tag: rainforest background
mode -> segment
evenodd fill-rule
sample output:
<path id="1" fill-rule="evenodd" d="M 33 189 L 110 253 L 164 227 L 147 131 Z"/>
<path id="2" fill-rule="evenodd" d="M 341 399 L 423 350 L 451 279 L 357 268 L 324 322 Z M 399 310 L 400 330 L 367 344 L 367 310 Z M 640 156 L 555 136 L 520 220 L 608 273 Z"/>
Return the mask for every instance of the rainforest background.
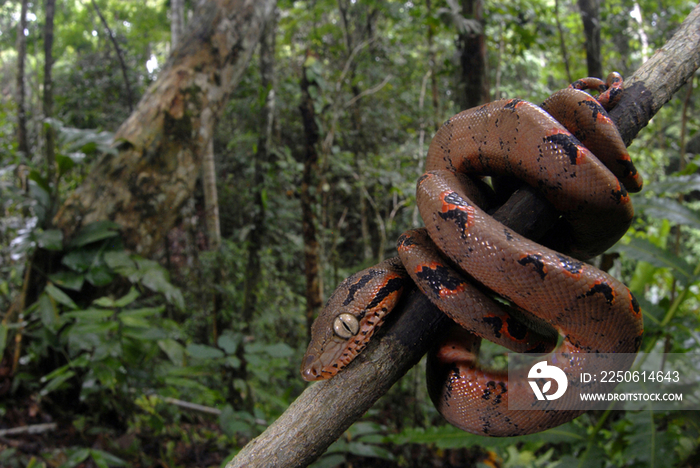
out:
<path id="1" fill-rule="evenodd" d="M 216 1 L 6 0 L 0 3 L 0 440 L 0 467 L 220 467 L 281 414 L 307 386 L 298 373 L 313 319 L 337 284 L 351 274 L 393 255 L 399 233 L 421 224 L 415 203 L 415 187 L 431 137 L 442 122 L 460 110 L 508 96 L 539 102 L 577 78 L 617 71 L 628 77 L 671 37 L 696 4 L 685 0 L 423 0 Z M 697 412 L 590 412 L 559 428 L 527 437 L 492 439 L 466 434 L 446 424 L 428 400 L 422 363 L 414 368 L 315 462 L 314 467 L 390 467 L 699 466 L 700 416 Z M 700 350 L 698 310 L 700 295 L 700 149 L 697 76 L 692 76 L 629 146 L 647 186 L 633 198 L 638 215 L 628 234 L 596 263 L 629 285 L 643 307 L 645 324 L 644 350 L 684 353 Z"/>

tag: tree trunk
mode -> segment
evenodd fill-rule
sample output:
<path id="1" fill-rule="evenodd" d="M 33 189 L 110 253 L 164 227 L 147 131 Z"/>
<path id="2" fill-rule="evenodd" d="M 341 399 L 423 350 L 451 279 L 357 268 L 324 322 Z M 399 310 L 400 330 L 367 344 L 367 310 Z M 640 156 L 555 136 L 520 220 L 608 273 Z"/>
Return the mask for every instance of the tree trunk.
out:
<path id="1" fill-rule="evenodd" d="M 302 95 L 300 109 L 302 116 L 304 132 L 304 166 L 300 194 L 302 213 L 302 226 L 304 245 L 306 288 L 306 310 L 307 328 L 309 332 L 314 319 L 322 305 L 322 295 L 320 277 L 320 264 L 319 245 L 316 229 L 316 217 L 318 177 L 318 155 L 317 146 L 319 139 L 319 130 L 317 125 L 313 99 L 309 90 L 317 85 L 314 80 L 309 78 L 306 64 L 302 70 L 301 87 Z M 315 59 L 311 53 L 307 52 L 307 61 Z"/>
<path id="2" fill-rule="evenodd" d="M 24 31 L 27 25 L 26 17 L 28 0 L 22 0 L 20 16 L 17 29 L 17 39 L 16 44 L 18 57 L 17 58 L 17 75 L 16 79 L 17 105 L 17 119 L 18 123 L 17 128 L 18 150 L 24 157 L 29 157 L 29 150 L 26 121 L 25 84 L 25 78 L 26 38 Z"/>
<path id="3" fill-rule="evenodd" d="M 354 421 L 358 419 L 423 355 L 429 344 L 435 342 L 445 328 L 440 322 L 443 315 L 421 294 L 413 294 L 406 298 L 389 317 L 383 329 L 353 363 L 332 379 L 310 385 L 285 412 L 262 434 L 245 446 L 226 468 L 257 466 L 288 468 L 306 466 L 319 457 Z M 631 85 L 625 92 L 620 102 L 611 114 L 627 145 L 650 119 L 694 73 L 700 66 L 700 6 L 697 6 L 669 42 L 638 70 L 628 81 Z M 519 192 L 508 203 L 512 212 L 500 211 L 507 224 L 529 223 L 532 215 L 531 209 L 523 209 L 523 202 L 535 198 L 530 192 Z M 534 201 L 527 204 L 536 212 L 547 206 L 541 201 Z"/>
<path id="4" fill-rule="evenodd" d="M 180 46 L 174 50 L 155 83 L 150 86 L 132 115 L 124 122 L 115 135 L 118 154 L 104 156 L 94 164 L 88 177 L 63 205 L 55 217 L 56 225 L 63 231 L 65 240 L 69 241 L 81 226 L 95 221 L 109 219 L 122 225 L 122 237 L 127 248 L 148 257 L 158 246 L 178 216 L 179 208 L 192 193 L 197 179 L 190 175 L 198 173 L 206 146 L 211 138 L 212 124 L 222 112 L 230 94 L 237 84 L 259 39 L 261 31 L 276 4 L 275 0 L 218 0 L 199 3 L 194 18 Z"/>
<path id="5" fill-rule="evenodd" d="M 600 3 L 599 0 L 578 0 L 586 41 L 587 72 L 589 76 L 598 77 L 603 78 L 603 70 L 601 56 L 601 28 L 599 14 Z"/>
<path id="6" fill-rule="evenodd" d="M 204 191 L 205 213 L 205 219 L 208 236 L 208 247 L 212 250 L 218 250 L 221 243 L 218 197 L 216 181 L 216 174 L 213 139 L 213 127 L 211 133 L 212 136 L 207 144 L 202 163 L 202 178 Z"/>
<path id="7" fill-rule="evenodd" d="M 433 127 L 436 132 L 442 124 L 442 120 L 440 114 L 440 107 L 438 87 L 437 66 L 437 59 L 434 42 L 435 28 L 434 22 L 430 21 L 428 25 L 428 30 L 427 37 L 429 52 L 429 66 L 431 74 L 430 78 L 431 82 L 431 91 L 433 111 Z M 428 18 L 432 17 L 432 5 L 431 0 L 427 0 L 426 3 Z"/>
<path id="8" fill-rule="evenodd" d="M 243 318 L 244 326 L 247 330 L 256 309 L 261 275 L 260 252 L 264 243 L 266 210 L 265 201 L 265 175 L 268 171 L 275 105 L 274 67 L 276 29 L 276 22 L 274 16 L 267 24 L 262 37 L 259 50 L 260 60 L 261 88 L 267 91 L 265 106 L 261 114 L 259 125 L 260 132 L 254 166 L 253 195 L 253 228 L 248 235 L 248 259 L 244 292 Z"/>
<path id="9" fill-rule="evenodd" d="M 171 16 L 171 51 L 175 51 L 180 44 L 180 40 L 182 37 L 185 25 L 184 22 L 184 0 L 171 0 L 171 8 L 170 12 Z"/>
<path id="10" fill-rule="evenodd" d="M 54 15 L 55 11 L 55 0 L 46 0 L 45 9 L 44 48 L 45 57 L 44 68 L 44 81 L 43 108 L 44 118 L 50 118 L 53 114 L 52 68 L 53 64 L 52 48 L 53 44 Z M 54 131 L 51 126 L 45 126 L 46 138 L 45 156 L 47 168 L 47 179 L 50 185 L 55 188 L 55 164 Z M 49 226 L 53 209 L 54 198 L 54 194 L 52 193 L 51 211 L 47 215 L 45 228 Z"/>
<path id="11" fill-rule="evenodd" d="M 462 109 L 468 109 L 482 104 L 489 101 L 489 95 L 486 77 L 486 43 L 484 31 L 483 0 L 462 0 L 462 13 L 465 18 L 472 19 L 478 22 L 482 26 L 478 32 L 460 32 L 458 39 L 458 52 L 460 56 L 461 70 L 460 82 L 458 86 L 459 90 L 459 102 Z"/>

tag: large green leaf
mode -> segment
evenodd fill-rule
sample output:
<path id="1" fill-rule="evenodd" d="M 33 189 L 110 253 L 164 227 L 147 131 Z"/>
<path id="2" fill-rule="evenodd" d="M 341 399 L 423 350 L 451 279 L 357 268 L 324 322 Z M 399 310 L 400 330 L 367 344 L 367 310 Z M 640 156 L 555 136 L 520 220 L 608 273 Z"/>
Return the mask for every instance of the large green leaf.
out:
<path id="1" fill-rule="evenodd" d="M 51 392 L 57 389 L 66 381 L 75 376 L 75 371 L 69 370 L 48 380 L 48 382 L 40 392 L 40 395 L 45 396 Z"/>
<path id="2" fill-rule="evenodd" d="M 116 251 L 114 252 L 106 252 L 104 255 L 104 259 L 107 265 L 119 274 L 126 277 L 133 282 L 137 281 L 138 277 L 138 270 L 135 262 L 131 257 L 131 255 L 124 251 Z"/>
<path id="3" fill-rule="evenodd" d="M 647 215 L 654 218 L 662 219 L 666 219 L 673 223 L 684 225 L 700 230 L 700 215 L 686 206 L 673 199 L 667 198 L 649 198 L 635 197 L 634 202 L 635 209 L 642 211 Z"/>
<path id="4" fill-rule="evenodd" d="M 687 193 L 694 190 L 700 190 L 700 174 L 696 173 L 695 174 L 675 176 L 669 177 L 662 181 L 654 182 L 646 185 L 644 190 L 658 193 L 667 193 L 672 194 Z"/>
<path id="5" fill-rule="evenodd" d="M 242 335 L 239 333 L 235 333 L 230 330 L 226 330 L 219 338 L 216 344 L 222 349 L 229 355 L 234 354 L 237 350 L 242 340 Z"/>
<path id="6" fill-rule="evenodd" d="M 73 309 L 78 309 L 77 304 L 65 293 L 54 285 L 49 283 L 45 288 L 46 293 L 57 302 Z"/>
<path id="7" fill-rule="evenodd" d="M 108 468 L 112 466 L 126 466 L 127 462 L 107 452 L 101 450 L 95 449 L 91 449 L 90 454 L 92 458 L 96 465 L 100 468 Z"/>
<path id="8" fill-rule="evenodd" d="M 152 290 L 152 291 L 162 293 L 169 302 L 182 310 L 184 309 L 184 298 L 180 289 L 170 283 L 167 276 L 167 271 L 159 265 L 157 264 L 144 270 L 141 280 L 142 284 Z M 143 262 L 139 262 L 140 266 Z"/>
<path id="9" fill-rule="evenodd" d="M 100 322 L 113 316 L 114 315 L 114 311 L 106 309 L 97 309 L 92 308 L 83 310 L 76 311 L 72 311 L 64 313 L 62 317 L 69 318 L 73 318 L 77 319 L 82 322 Z"/>
<path id="10" fill-rule="evenodd" d="M 99 260 L 98 263 L 91 266 L 85 275 L 85 279 L 93 285 L 99 287 L 105 286 L 111 283 L 114 277 L 111 271 L 105 263 Z"/>
<path id="11" fill-rule="evenodd" d="M 88 271 L 93 265 L 97 264 L 97 257 L 100 255 L 101 251 L 100 247 L 90 246 L 73 250 L 67 254 L 62 258 L 61 263 L 75 272 L 83 273 Z"/>
<path id="12" fill-rule="evenodd" d="M 672 253 L 662 249 L 652 243 L 646 239 L 636 237 L 632 237 L 628 244 L 620 243 L 616 244 L 611 250 L 621 253 L 631 258 L 638 260 L 647 262 L 657 267 L 665 268 L 669 268 L 674 277 L 686 285 L 694 281 L 693 269 L 686 261 Z"/>
<path id="13" fill-rule="evenodd" d="M 104 239 L 114 237 L 119 235 L 120 225 L 111 221 L 105 220 L 91 223 L 83 226 L 74 238 L 70 241 L 70 247 L 75 248 L 80 247 Z"/>
<path id="14" fill-rule="evenodd" d="M 42 189 L 48 194 L 51 192 L 48 180 L 42 176 L 40 172 L 36 170 L 31 170 L 29 174 L 28 178 L 33 181 Z"/>
<path id="15" fill-rule="evenodd" d="M 45 326 L 50 330 L 55 330 L 59 322 L 58 310 L 57 312 L 55 304 L 50 298 L 48 294 L 44 293 L 39 298 L 37 302 L 37 308 L 41 322 Z"/>
<path id="16" fill-rule="evenodd" d="M 657 305 L 652 303 L 642 296 L 638 296 L 637 299 L 640 306 L 644 315 L 645 319 L 648 318 L 657 324 L 661 322 L 666 312 L 664 309 Z"/>
<path id="17" fill-rule="evenodd" d="M 654 413 L 650 411 L 642 411 L 638 412 L 629 412 L 624 416 L 631 421 L 634 430 L 626 437 L 628 444 L 623 454 L 627 460 L 640 462 L 642 466 L 675 466 L 678 461 L 676 453 L 674 449 L 675 446 L 674 439 L 669 433 L 658 429 L 654 420 Z"/>
<path id="18" fill-rule="evenodd" d="M 123 329 L 123 334 L 140 342 L 153 341 L 161 340 L 167 337 L 167 333 L 159 328 L 153 327 L 147 322 L 141 322 L 132 318 L 125 321 L 125 327 Z M 126 326 L 127 322 L 137 323 L 135 327 L 130 326 Z"/>
<path id="19" fill-rule="evenodd" d="M 105 335 L 110 332 L 118 330 L 119 324 L 114 321 L 107 321 L 109 322 L 88 323 L 84 323 L 77 324 L 70 329 L 70 334 L 77 334 L 84 335 L 88 334 Z"/>
<path id="20" fill-rule="evenodd" d="M 47 250 L 58 251 L 62 250 L 63 246 L 63 232 L 57 229 L 46 230 L 47 231 L 38 230 L 34 232 L 34 237 L 36 241 L 38 246 Z"/>
<path id="21" fill-rule="evenodd" d="M 96 152 L 112 154 L 117 154 L 117 150 L 112 146 L 113 140 L 113 134 L 104 130 L 100 132 L 93 129 L 81 129 L 64 126 L 62 122 L 56 119 L 48 118 L 43 122 L 55 130 L 61 145 L 69 152 L 77 152 L 92 153 Z M 73 156 L 73 160 L 82 160 L 76 156 Z"/>
<path id="22" fill-rule="evenodd" d="M 5 350 L 8 331 L 7 327 L 4 323 L 0 322 L 0 356 L 5 354 L 4 353 L 4 349 Z"/>
<path id="23" fill-rule="evenodd" d="M 140 296 L 140 292 L 136 288 L 132 286 L 128 293 L 120 298 L 114 301 L 112 307 L 125 307 L 129 305 L 135 301 Z"/>
<path id="24" fill-rule="evenodd" d="M 168 339 L 159 340 L 158 345 L 163 352 L 165 352 L 168 357 L 172 363 L 178 366 L 183 366 L 185 363 L 185 348 L 181 344 L 176 341 L 172 339 L 168 338 Z"/>
<path id="25" fill-rule="evenodd" d="M 101 297 L 93 301 L 93 304 L 97 305 L 101 307 L 112 308 L 117 308 L 124 307 L 134 302 L 140 295 L 139 291 L 133 286 L 128 293 L 118 299 L 114 299 L 110 297 L 106 296 Z"/>
<path id="26" fill-rule="evenodd" d="M 236 435 L 236 433 L 249 433 L 255 426 L 255 419 L 253 415 L 249 413 L 241 411 L 234 411 L 231 405 L 227 405 L 223 408 L 219 418 L 219 424 L 224 433 L 232 437 Z"/>
<path id="27" fill-rule="evenodd" d="M 195 358 L 200 359 L 215 359 L 224 357 L 224 353 L 220 350 L 216 348 L 204 345 L 196 344 L 188 344 L 186 350 L 188 355 Z"/>
<path id="28" fill-rule="evenodd" d="M 309 466 L 309 468 L 331 468 L 339 466 L 347 460 L 344 454 L 338 453 L 326 453 L 323 457 L 319 459 Z"/>
<path id="29" fill-rule="evenodd" d="M 76 291 L 80 291 L 84 283 L 85 275 L 71 271 L 63 270 L 56 273 L 49 275 L 49 279 L 54 283 L 66 289 L 70 289 Z"/>
<path id="30" fill-rule="evenodd" d="M 294 350 L 290 346 L 285 343 L 280 342 L 271 345 L 267 345 L 263 348 L 264 352 L 272 357 L 277 358 L 286 358 L 290 357 L 294 354 Z"/>
<path id="31" fill-rule="evenodd" d="M 150 329 L 151 324 L 148 320 L 142 317 L 134 316 L 124 316 L 123 314 L 119 314 L 119 318 L 122 323 L 125 327 L 141 328 Z"/>
<path id="32" fill-rule="evenodd" d="M 73 468 L 77 466 L 83 462 L 89 457 L 90 453 L 90 449 L 80 449 L 72 453 L 72 454 L 64 463 L 59 466 L 59 468 Z"/>
<path id="33" fill-rule="evenodd" d="M 393 454 L 387 450 L 377 445 L 355 441 L 347 442 L 341 439 L 329 447 L 328 453 L 339 452 L 348 453 L 362 457 L 366 457 L 379 458 L 387 460 L 393 460 L 394 458 Z"/>
<path id="34" fill-rule="evenodd" d="M 69 157 L 63 154 L 57 153 L 55 157 L 58 168 L 59 178 L 72 169 L 75 165 L 75 161 Z"/>
<path id="35" fill-rule="evenodd" d="M 165 309 L 165 305 L 154 307 L 150 307 L 135 309 L 125 310 L 119 313 L 119 318 L 127 317 L 142 318 L 144 319 L 148 317 L 161 314 Z"/>

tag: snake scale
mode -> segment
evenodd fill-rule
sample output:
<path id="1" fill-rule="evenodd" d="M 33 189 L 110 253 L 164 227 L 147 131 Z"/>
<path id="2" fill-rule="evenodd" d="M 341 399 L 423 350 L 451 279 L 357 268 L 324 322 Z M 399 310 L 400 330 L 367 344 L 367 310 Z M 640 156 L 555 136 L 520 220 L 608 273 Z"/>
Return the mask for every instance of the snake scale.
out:
<path id="1" fill-rule="evenodd" d="M 622 93 L 622 78 L 612 73 L 606 82 L 592 77 L 581 80 L 554 94 L 539 106 L 517 99 L 498 100 L 460 113 L 444 123 L 430 143 L 425 172 L 417 182 L 417 203 L 426 228 L 404 232 L 397 242 L 399 256 L 352 275 L 339 285 L 312 327 L 312 338 L 302 364 L 302 377 L 309 381 L 330 378 L 354 360 L 412 280 L 432 302 L 459 325 L 428 355 L 428 390 L 438 410 L 452 424 L 469 432 L 492 436 L 510 436 L 538 432 L 561 424 L 578 416 L 582 411 L 520 411 L 507 409 L 510 398 L 532 398 L 525 377 L 508 380 L 507 374 L 480 367 L 477 358 L 482 337 L 516 352 L 554 352 L 576 357 L 577 353 L 637 353 L 643 332 L 641 308 L 627 287 L 613 277 L 582 261 L 605 251 L 627 231 L 634 214 L 628 193 L 641 190 L 642 181 L 628 154 L 618 131 L 604 108 L 611 108 Z M 513 178 L 535 187 L 562 215 L 540 245 L 511 231 L 488 215 L 494 195 L 484 188 L 483 176 L 492 176 L 494 187 L 511 185 Z M 571 365 L 558 364 L 570 379 L 575 379 Z M 595 89 L 601 92 L 597 99 L 582 90 Z M 502 299 L 494 301 L 492 290 Z"/>

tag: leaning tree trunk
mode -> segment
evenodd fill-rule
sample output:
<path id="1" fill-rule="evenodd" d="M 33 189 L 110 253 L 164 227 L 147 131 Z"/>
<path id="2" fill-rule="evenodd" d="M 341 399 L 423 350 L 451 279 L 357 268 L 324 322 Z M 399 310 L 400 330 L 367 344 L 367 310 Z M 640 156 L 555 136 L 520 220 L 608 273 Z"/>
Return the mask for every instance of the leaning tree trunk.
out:
<path id="1" fill-rule="evenodd" d="M 230 94 L 237 84 L 260 37 L 261 31 L 276 4 L 275 0 L 218 0 L 199 3 L 192 22 L 179 47 L 174 50 L 155 83 L 150 86 L 134 112 L 121 126 L 115 136 L 118 154 L 103 156 L 93 167 L 87 178 L 62 206 L 55 217 L 55 223 L 63 231 L 66 242 L 84 225 L 99 220 L 113 220 L 121 225 L 124 242 L 127 248 L 147 256 L 158 247 L 178 216 L 178 209 L 193 191 L 196 179 L 190 175 L 198 173 L 206 146 L 211 138 L 212 124 L 222 112 Z"/>
<path id="2" fill-rule="evenodd" d="M 392 313 L 380 334 L 382 339 L 373 339 L 364 351 L 347 368 L 330 380 L 315 383 L 305 390 L 279 418 L 259 436 L 247 444 L 229 464 L 227 468 L 250 467 L 286 468 L 307 466 L 316 459 L 356 420 L 418 361 L 430 345 L 437 340 L 445 329 L 444 316 L 421 294 L 410 294 Z M 611 113 L 627 145 L 652 117 L 694 73 L 700 66 L 700 6 L 696 6 L 672 39 L 638 70 L 627 82 L 628 86 L 620 102 Z M 499 219 L 517 230 L 529 225 L 533 213 L 547 217 L 552 213 L 545 203 L 530 191 L 517 191 L 500 211 Z"/>
<path id="3" fill-rule="evenodd" d="M 16 78 L 17 114 L 17 129 L 18 151 L 25 157 L 29 157 L 29 150 L 26 121 L 25 84 L 25 75 L 26 37 L 24 33 L 27 23 L 26 21 L 28 0 L 22 0 L 21 5 L 20 17 L 18 22 L 16 48 L 17 46 L 17 74 Z"/>
<path id="4" fill-rule="evenodd" d="M 578 0 L 582 21 L 584 27 L 588 76 L 597 77 L 603 77 L 603 72 L 601 48 L 601 29 L 599 12 L 600 6 L 600 0 Z"/>

